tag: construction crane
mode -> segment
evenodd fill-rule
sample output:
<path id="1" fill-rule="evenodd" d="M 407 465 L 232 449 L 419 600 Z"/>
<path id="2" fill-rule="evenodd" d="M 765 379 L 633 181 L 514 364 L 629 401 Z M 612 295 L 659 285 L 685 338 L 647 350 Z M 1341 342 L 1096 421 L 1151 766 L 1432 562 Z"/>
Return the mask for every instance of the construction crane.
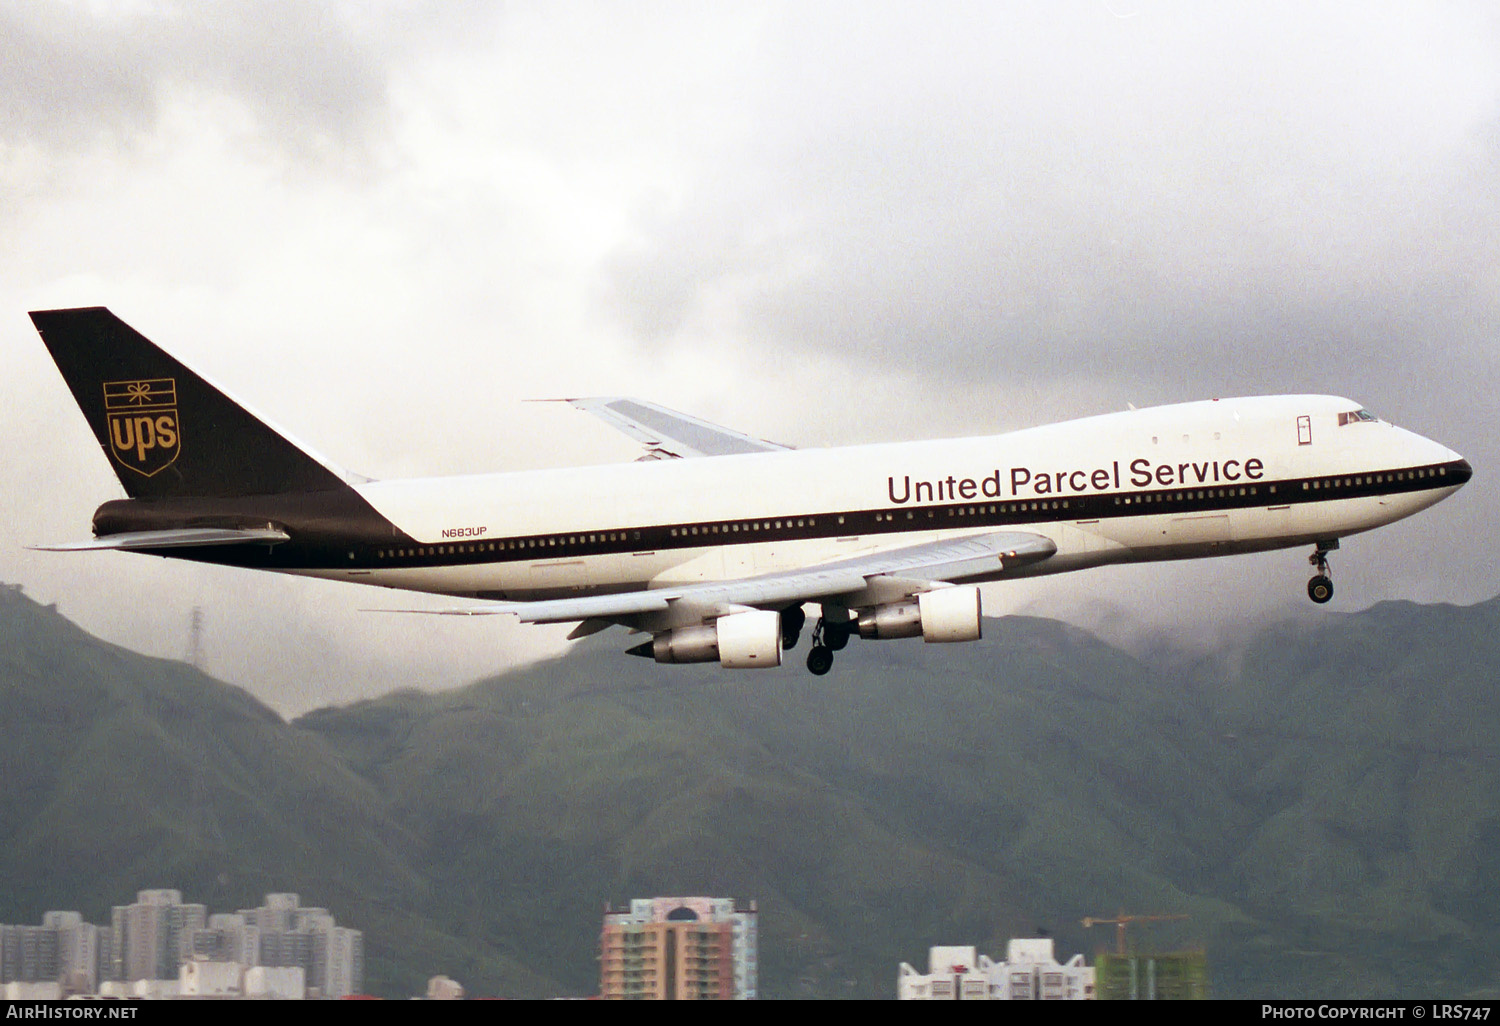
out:
<path id="1" fill-rule="evenodd" d="M 1183 920 L 1190 918 L 1187 914 L 1125 914 L 1122 910 L 1115 918 L 1087 917 L 1081 921 L 1084 928 L 1090 928 L 1096 925 L 1105 925 L 1114 924 L 1116 928 L 1116 953 L 1122 956 L 1126 954 L 1126 928 L 1129 923 L 1144 921 Z"/>

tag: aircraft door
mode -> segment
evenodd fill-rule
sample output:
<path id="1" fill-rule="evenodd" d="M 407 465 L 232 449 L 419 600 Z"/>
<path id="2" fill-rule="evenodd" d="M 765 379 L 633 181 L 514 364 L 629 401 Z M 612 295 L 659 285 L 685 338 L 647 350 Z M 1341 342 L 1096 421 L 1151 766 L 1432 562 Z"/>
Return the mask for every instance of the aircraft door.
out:
<path id="1" fill-rule="evenodd" d="M 1298 446 L 1312 444 L 1312 435 L 1311 418 L 1307 415 L 1302 415 L 1297 418 L 1297 424 Z"/>

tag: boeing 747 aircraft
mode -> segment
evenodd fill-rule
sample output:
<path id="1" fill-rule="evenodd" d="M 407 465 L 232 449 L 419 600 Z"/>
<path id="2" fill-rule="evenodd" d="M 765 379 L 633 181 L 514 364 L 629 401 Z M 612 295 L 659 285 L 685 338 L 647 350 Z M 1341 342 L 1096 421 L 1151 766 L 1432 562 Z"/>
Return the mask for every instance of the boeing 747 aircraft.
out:
<path id="1" fill-rule="evenodd" d="M 665 663 L 717 661 L 729 668 L 777 667 L 805 627 L 805 605 L 818 608 L 807 666 L 822 675 L 852 637 L 957 642 L 981 637 L 980 583 L 1078 570 L 1118 562 L 1196 558 L 1311 545 L 1311 600 L 1326 603 L 1333 593 L 1327 557 L 1342 538 L 1408 517 L 1455 492 L 1472 476 L 1469 463 L 1447 447 L 1382 421 L 1352 400 L 1314 394 L 1225 399 L 1114 413 L 992 436 L 805 451 L 767 442 L 639 401 L 612 397 L 567 400 L 642 441 L 647 455 L 632 464 L 378 482 L 339 469 L 301 448 L 101 307 L 33 312 L 32 319 L 129 497 L 105 502 L 93 515 L 94 540 L 48 548 L 127 551 L 484 600 L 449 613 L 514 616 L 528 623 L 576 623 L 571 639 L 619 625 L 651 637 L 627 651 Z"/>

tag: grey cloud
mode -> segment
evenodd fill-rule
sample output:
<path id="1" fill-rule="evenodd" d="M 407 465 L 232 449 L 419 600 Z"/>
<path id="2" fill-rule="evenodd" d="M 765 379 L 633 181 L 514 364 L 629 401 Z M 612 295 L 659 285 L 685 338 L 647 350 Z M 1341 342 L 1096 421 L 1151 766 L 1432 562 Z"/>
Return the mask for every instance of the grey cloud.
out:
<path id="1" fill-rule="evenodd" d="M 845 46 L 825 55 L 786 40 L 741 140 L 700 167 L 699 186 L 672 214 L 642 213 L 635 243 L 607 266 L 605 294 L 642 343 L 667 345 L 721 296 L 733 295 L 742 337 L 775 349 L 820 349 L 876 364 L 926 365 L 936 377 L 1034 382 L 1085 371 L 1156 391 L 1283 390 L 1336 362 L 1404 365 L 1413 346 L 1448 348 L 1471 365 L 1491 359 L 1442 332 L 1455 317 L 1500 324 L 1493 282 L 1473 282 L 1494 261 L 1500 218 L 1492 182 L 1499 161 L 1500 63 L 1442 15 L 1350 21 L 1339 13 L 1255 6 L 1228 13 L 1151 8 L 1125 26 L 1096 7 L 1050 18 L 1009 6 L 966 24 L 855 26 Z M 1493 18 L 1480 25 L 1496 43 Z"/>
<path id="2" fill-rule="evenodd" d="M 117 15 L 94 14 L 57 4 L 0 10 L 0 136 L 11 142 L 29 141 L 59 152 L 84 150 L 101 137 L 123 142 L 155 128 L 168 92 L 178 90 L 230 96 L 246 105 L 267 137 L 299 153 L 365 145 L 387 117 L 389 57 L 407 44 L 400 25 L 381 21 L 363 25 L 355 20 L 360 9 L 290 2 L 180 2 Z"/>
<path id="3" fill-rule="evenodd" d="M 56 145 L 78 144 L 100 132 L 128 135 L 152 125 L 156 114 L 156 92 L 149 70 L 133 59 L 128 41 L 111 34 L 89 31 L 81 14 L 53 9 L 49 22 L 15 8 L 0 9 L 0 132 L 11 142 L 31 140 Z"/>

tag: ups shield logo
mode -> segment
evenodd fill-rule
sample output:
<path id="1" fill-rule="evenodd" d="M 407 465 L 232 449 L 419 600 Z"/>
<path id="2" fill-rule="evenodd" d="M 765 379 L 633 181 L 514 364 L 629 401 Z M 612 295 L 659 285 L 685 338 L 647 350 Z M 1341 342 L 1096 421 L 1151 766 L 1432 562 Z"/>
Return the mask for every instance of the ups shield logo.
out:
<path id="1" fill-rule="evenodd" d="M 181 430 L 178 417 L 175 378 L 104 382 L 104 396 L 110 449 L 117 461 L 124 467 L 150 478 L 172 464 L 180 453 Z"/>

